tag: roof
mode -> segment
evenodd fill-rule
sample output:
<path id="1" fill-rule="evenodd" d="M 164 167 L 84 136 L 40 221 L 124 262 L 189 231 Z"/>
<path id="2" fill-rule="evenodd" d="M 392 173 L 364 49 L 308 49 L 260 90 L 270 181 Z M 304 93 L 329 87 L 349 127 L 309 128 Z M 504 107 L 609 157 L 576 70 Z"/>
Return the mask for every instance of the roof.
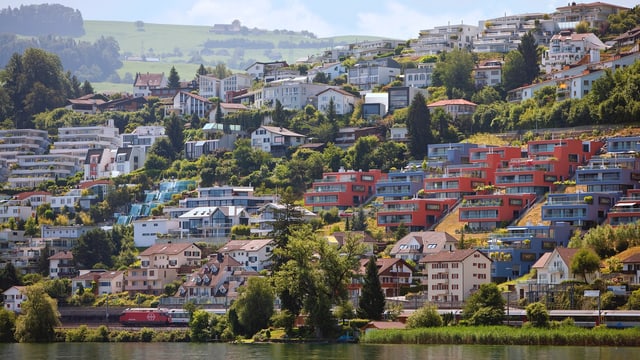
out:
<path id="1" fill-rule="evenodd" d="M 423 257 L 419 262 L 421 263 L 444 262 L 460 262 L 477 252 L 487 259 L 491 261 L 486 255 L 479 251 L 475 249 L 462 249 L 464 250 L 443 251 Z"/>
<path id="2" fill-rule="evenodd" d="M 432 231 L 423 231 L 419 232 L 412 232 L 396 242 L 391 251 L 392 254 L 411 252 L 414 253 L 431 253 L 445 250 L 445 246 L 452 243 L 457 244 L 458 240 L 454 237 L 446 232 Z M 403 251 L 402 246 L 414 241 L 417 242 L 422 248 L 418 251 L 409 248 L 408 251 Z M 434 244 L 434 246 L 429 247 L 430 244 Z"/>
<path id="3" fill-rule="evenodd" d="M 640 248 L 639 246 L 635 246 L 627 249 L 624 251 L 614 256 L 617 258 L 623 263 L 640 263 Z"/>
<path id="4" fill-rule="evenodd" d="M 145 73 L 137 73 L 135 81 L 133 86 L 153 86 L 157 87 L 161 85 L 164 78 L 164 73 L 157 74 L 149 73 L 143 74 Z"/>
<path id="5" fill-rule="evenodd" d="M 556 248 L 555 250 L 560 256 L 564 262 L 565 264 L 570 265 L 572 260 L 574 256 L 580 249 L 574 248 Z"/>
<path id="6" fill-rule="evenodd" d="M 252 251 L 256 251 L 272 243 L 274 241 L 271 239 L 257 239 L 253 240 L 232 240 L 228 242 L 219 250 L 222 252 L 227 252 L 237 250 Z"/>
<path id="7" fill-rule="evenodd" d="M 85 189 L 90 188 L 94 186 L 105 185 L 109 185 L 111 184 L 111 180 L 94 180 L 90 181 L 86 181 L 82 182 L 77 186 L 81 189 Z"/>
<path id="8" fill-rule="evenodd" d="M 361 328 L 362 329 L 364 330 L 369 329 L 402 329 L 406 328 L 406 324 L 400 322 L 378 321 L 371 321 Z"/>
<path id="9" fill-rule="evenodd" d="M 323 90 L 316 94 L 316 96 L 318 96 L 326 92 L 332 91 L 340 94 L 344 96 L 346 96 L 356 98 L 357 96 L 344 90 L 337 88 L 328 88 L 324 90 Z"/>
<path id="10" fill-rule="evenodd" d="M 24 200 L 34 196 L 42 195 L 43 196 L 51 196 L 52 194 L 48 192 L 44 191 L 34 191 L 32 192 L 22 192 L 17 194 L 12 197 L 16 200 Z"/>
<path id="11" fill-rule="evenodd" d="M 245 110 L 249 109 L 243 104 L 235 103 L 222 103 L 220 104 L 221 108 L 229 110 Z"/>
<path id="12" fill-rule="evenodd" d="M 61 260 L 65 259 L 69 260 L 73 259 L 73 255 L 71 251 L 65 251 L 60 251 L 56 253 L 48 258 L 50 260 Z"/>
<path id="13" fill-rule="evenodd" d="M 630 9 L 627 7 L 625 7 L 617 5 L 601 2 L 583 3 L 578 3 L 576 4 L 575 2 L 565 6 L 561 6 L 556 8 L 556 10 L 560 10 L 575 9 L 582 7 L 611 7 L 621 9 Z"/>
<path id="14" fill-rule="evenodd" d="M 544 267 L 548 260 L 551 256 L 552 253 L 550 252 L 546 252 L 548 253 L 544 253 L 533 265 L 532 268 L 544 268 Z"/>
<path id="15" fill-rule="evenodd" d="M 426 105 L 429 107 L 438 107 L 452 105 L 463 105 L 476 106 L 478 105 L 474 103 L 463 99 L 448 99 L 446 100 L 442 100 Z"/>
<path id="16" fill-rule="evenodd" d="M 264 126 L 264 125 L 260 127 L 262 128 L 272 133 L 273 133 L 285 136 L 298 137 L 304 137 L 304 135 L 299 134 L 282 127 Z"/>
<path id="17" fill-rule="evenodd" d="M 152 246 L 140 253 L 141 256 L 149 256 L 155 254 L 163 254 L 174 255 L 178 254 L 182 252 L 188 248 L 196 245 L 189 243 L 180 243 L 176 244 L 157 244 Z"/>
<path id="18" fill-rule="evenodd" d="M 183 94 L 193 98 L 200 101 L 207 103 L 212 103 L 208 99 L 202 96 L 185 91 L 181 91 L 177 94 Z"/>

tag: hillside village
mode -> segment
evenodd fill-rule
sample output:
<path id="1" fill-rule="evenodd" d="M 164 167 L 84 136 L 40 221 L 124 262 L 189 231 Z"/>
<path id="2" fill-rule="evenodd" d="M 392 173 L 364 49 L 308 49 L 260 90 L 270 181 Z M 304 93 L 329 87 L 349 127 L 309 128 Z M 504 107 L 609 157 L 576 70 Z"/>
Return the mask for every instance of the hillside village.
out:
<path id="1" fill-rule="evenodd" d="M 51 279 L 70 279 L 72 295 L 89 288 L 98 296 L 123 293 L 159 296 L 159 306 L 180 307 L 190 303 L 226 309 L 238 296 L 238 289 L 252 277 L 267 275 L 273 264 L 278 224 L 290 217 L 313 226 L 317 235 L 338 249 L 355 236 L 365 249 L 348 285 L 348 299 L 357 308 L 367 261 L 375 255 L 383 294 L 406 307 L 428 302 L 444 308 L 459 308 L 485 282 L 505 283 L 511 304 L 534 302 L 563 290 L 566 282 L 606 280 L 616 295 L 627 296 L 640 286 L 640 259 L 632 249 L 639 242 L 631 241 L 614 254 L 620 266 L 611 272 L 600 249 L 592 249 L 602 260 L 601 269 L 584 275 L 571 270 L 579 239 L 592 228 L 633 226 L 640 218 L 640 136 L 617 135 L 602 128 L 551 130 L 536 127 L 503 136 L 515 141 L 506 145 L 455 141 L 434 140 L 424 145 L 423 156 L 388 163 L 386 167 L 349 167 L 345 164 L 312 166 L 312 153 L 353 152 L 367 139 L 376 139 L 370 154 L 387 142 L 408 148 L 417 134 L 408 123 L 385 126 L 384 119 L 412 108 L 415 99 L 430 99 L 437 62 L 429 60 L 405 68 L 402 58 L 431 59 L 454 49 L 494 55 L 476 63 L 471 74 L 474 88 L 502 86 L 505 54 L 518 50 L 522 36 L 534 36 L 536 44 L 545 49 L 536 60 L 541 74 L 535 80 L 504 91 L 508 104 L 524 103 L 552 87 L 555 102 L 585 99 L 599 79 L 636 66 L 640 53 L 640 26 L 605 42 L 591 32 L 576 32 L 579 23 L 596 30 L 612 15 L 630 9 L 599 2 L 560 7 L 552 14 L 521 14 L 488 19 L 477 25 L 451 24 L 421 31 L 412 42 L 383 40 L 332 49 L 294 65 L 283 61 L 259 62 L 223 78 L 205 71 L 191 81 L 177 81 L 170 73 L 137 73 L 129 94 L 88 94 L 67 100 L 59 110 L 71 118 L 120 114 L 100 124 L 58 127 L 55 131 L 26 127 L 0 130 L 0 179 L 4 184 L 0 216 L 0 268 L 15 267 L 21 275 L 40 273 Z M 302 166 L 315 171 L 313 181 L 291 202 L 284 188 L 268 188 L 238 181 L 239 174 L 229 174 L 227 182 L 199 167 L 209 156 L 223 159 L 240 150 L 286 161 L 298 152 Z M 360 123 L 337 128 L 331 141 L 283 127 L 282 114 L 306 114 L 309 108 L 330 120 L 360 112 Z M 129 238 L 130 263 L 102 261 L 99 253 L 79 249 L 103 232 Z M 466 98 L 453 96 L 425 102 L 428 114 L 445 114 L 451 123 L 467 124 L 480 105 Z M 176 176 L 178 170 L 156 167 L 163 153 L 157 149 L 174 142 L 171 121 L 179 121 L 181 135 L 177 159 L 193 163 L 191 176 Z M 120 119 L 153 108 L 169 121 L 122 127 Z M 3 289 L 5 308 L 18 312 L 23 298 L 19 283 Z M 539 222 L 518 223 L 535 208 Z M 258 166 L 255 177 L 273 177 L 269 170 Z M 438 226 L 452 218 L 456 226 L 445 231 Z M 285 175 L 288 186 L 299 180 Z M 201 137 L 191 138 L 191 131 L 201 131 Z M 300 72 L 296 65 L 307 65 L 308 71 Z M 151 169 L 159 180 L 149 181 Z"/>

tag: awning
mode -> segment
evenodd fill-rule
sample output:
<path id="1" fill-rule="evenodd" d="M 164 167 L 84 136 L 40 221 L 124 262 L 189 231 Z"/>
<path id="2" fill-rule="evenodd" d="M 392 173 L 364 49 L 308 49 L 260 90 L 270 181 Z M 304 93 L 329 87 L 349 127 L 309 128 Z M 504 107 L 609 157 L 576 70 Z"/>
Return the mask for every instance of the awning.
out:
<path id="1" fill-rule="evenodd" d="M 635 206 L 639 203 L 621 202 L 623 203 L 618 203 L 613 206 L 617 207 L 626 207 Z"/>

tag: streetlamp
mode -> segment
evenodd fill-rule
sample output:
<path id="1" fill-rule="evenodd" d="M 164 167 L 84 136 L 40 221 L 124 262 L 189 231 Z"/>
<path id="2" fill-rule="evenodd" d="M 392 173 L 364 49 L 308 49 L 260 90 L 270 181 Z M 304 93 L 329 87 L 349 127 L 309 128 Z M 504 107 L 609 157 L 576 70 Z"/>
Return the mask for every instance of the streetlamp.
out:
<path id="1" fill-rule="evenodd" d="M 507 309 L 507 326 L 510 326 L 510 291 L 507 291 L 503 293 L 506 294 L 507 298 L 506 311 Z"/>

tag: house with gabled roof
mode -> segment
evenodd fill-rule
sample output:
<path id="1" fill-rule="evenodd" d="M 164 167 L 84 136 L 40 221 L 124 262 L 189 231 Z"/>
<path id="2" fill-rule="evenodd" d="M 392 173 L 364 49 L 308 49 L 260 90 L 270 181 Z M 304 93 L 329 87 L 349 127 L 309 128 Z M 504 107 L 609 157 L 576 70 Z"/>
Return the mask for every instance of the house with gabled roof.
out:
<path id="1" fill-rule="evenodd" d="M 274 202 L 270 202 L 263 205 L 257 210 L 256 214 L 253 214 L 249 220 L 249 223 L 251 227 L 251 234 L 254 235 L 265 236 L 274 230 L 273 226 L 275 222 L 282 218 L 286 214 L 287 206 Z M 307 222 L 318 217 L 318 215 L 303 207 L 296 207 L 292 210 L 304 221 Z"/>
<path id="2" fill-rule="evenodd" d="M 394 297 L 401 296 L 402 290 L 409 287 L 413 284 L 413 275 L 415 268 L 402 259 L 394 258 L 380 258 L 376 260 L 377 272 L 382 290 L 386 297 Z M 353 276 L 351 282 L 348 286 L 349 297 L 355 305 L 361 295 L 363 280 L 366 274 L 366 267 L 371 258 L 365 258 L 360 260 L 360 266 Z"/>
<path id="3" fill-rule="evenodd" d="M 629 248 L 615 256 L 622 264 L 622 269 L 618 275 L 621 279 L 623 283 L 627 283 L 630 285 L 636 285 L 640 284 L 640 247 L 635 247 Z"/>
<path id="4" fill-rule="evenodd" d="M 110 100 L 107 97 L 101 94 L 88 94 L 75 99 L 67 99 L 67 104 L 64 108 L 72 110 L 79 113 L 86 114 L 96 114 L 99 110 L 100 106 L 104 104 Z"/>
<path id="5" fill-rule="evenodd" d="M 542 258 L 532 266 L 537 270 L 537 277 L 536 279 L 538 284 L 546 284 L 555 285 L 567 281 L 585 280 L 581 278 L 581 274 L 574 274 L 571 270 L 571 263 L 575 255 L 581 249 L 575 248 L 566 248 L 556 247 L 548 257 L 540 257 Z M 598 274 L 587 275 L 587 281 L 593 280 L 593 279 L 598 277 Z"/>
<path id="6" fill-rule="evenodd" d="M 125 288 L 124 271 L 109 271 L 101 269 L 93 269 L 91 270 L 82 270 L 79 275 L 71 279 L 72 288 L 72 292 L 75 293 L 81 288 L 86 289 L 91 289 L 94 281 L 96 285 L 97 294 L 114 294 L 123 292 Z"/>
<path id="7" fill-rule="evenodd" d="M 133 86 L 133 93 L 134 97 L 143 97 L 150 96 L 152 89 L 157 89 L 164 88 L 168 85 L 168 80 L 163 73 L 158 74 L 148 73 L 136 73 Z"/>
<path id="8" fill-rule="evenodd" d="M 30 206 L 34 211 L 41 205 L 46 203 L 50 203 L 50 201 L 52 194 L 48 192 L 44 191 L 33 191 L 29 192 L 22 192 L 15 195 L 13 197 L 10 201 L 18 204 L 22 206 Z"/>
<path id="9" fill-rule="evenodd" d="M 143 109 L 148 102 L 146 98 L 142 96 L 132 97 L 134 96 L 125 96 L 118 99 L 111 100 L 97 106 L 100 112 L 113 111 L 132 112 L 137 111 Z"/>
<path id="10" fill-rule="evenodd" d="M 201 118 L 205 118 L 213 107 L 213 103 L 203 96 L 184 91 L 179 91 L 173 98 L 173 107 L 169 111 L 177 111 L 179 115 L 185 116 L 186 115 L 196 115 Z"/>
<path id="11" fill-rule="evenodd" d="M 281 79 L 290 77 L 290 72 L 283 71 L 283 68 L 287 68 L 289 66 L 286 61 L 274 61 L 272 62 L 256 62 L 249 66 L 245 70 L 248 74 L 252 80 L 268 82 Z"/>
<path id="12" fill-rule="evenodd" d="M 455 250 L 458 240 L 453 236 L 445 232 L 433 231 L 422 231 L 418 232 L 411 232 L 395 243 L 390 252 L 390 256 L 406 260 L 411 260 L 417 263 L 424 256 L 446 251 Z"/>
<path id="13" fill-rule="evenodd" d="M 4 309 L 18 313 L 22 312 L 21 311 L 21 307 L 23 302 L 27 300 L 25 293 L 26 286 L 13 286 L 3 292 L 3 299 Z"/>
<path id="14" fill-rule="evenodd" d="M 273 239 L 252 239 L 250 240 L 232 240 L 228 242 L 219 250 L 221 254 L 228 256 L 238 261 L 246 269 L 254 271 L 260 271 L 269 268 L 271 263 L 272 252 L 275 246 Z"/>
<path id="15" fill-rule="evenodd" d="M 317 100 L 317 109 L 326 114 L 330 108 L 330 102 L 333 100 L 335 114 L 340 115 L 344 115 L 352 112 L 358 97 L 344 90 L 335 88 L 328 88 L 316 94 Z"/>
<path id="16" fill-rule="evenodd" d="M 237 298 L 238 292 L 238 287 L 242 286 L 250 276 L 258 276 L 257 272 L 253 271 L 247 271 L 242 264 L 230 256 L 221 254 L 213 254 L 205 264 L 191 274 L 187 276 L 187 280 L 179 287 L 175 297 L 182 300 L 176 301 L 179 303 L 191 302 L 197 304 L 210 304 L 214 306 L 222 307 L 226 308 L 231 302 Z"/>
<path id="17" fill-rule="evenodd" d="M 380 242 L 364 231 L 343 231 L 338 232 L 334 232 L 325 238 L 329 243 L 336 246 L 340 248 L 351 238 L 356 240 L 357 242 L 365 247 L 364 253 L 362 255 L 366 257 L 369 257 L 381 251 L 384 247 L 385 243 Z"/>
<path id="18" fill-rule="evenodd" d="M 247 111 L 248 107 L 243 104 L 239 103 L 229 103 L 225 102 L 223 103 L 219 103 L 221 114 L 224 116 L 242 111 Z M 213 109 L 209 114 L 209 121 L 212 122 L 217 122 L 215 123 L 221 122 L 216 117 L 217 109 Z M 229 125 L 232 126 L 234 125 Z"/>
<path id="19" fill-rule="evenodd" d="M 459 250 L 443 251 L 423 257 L 420 261 L 420 265 L 423 266 L 423 285 L 426 285 L 428 298 L 432 302 L 461 302 L 467 300 L 481 285 L 491 282 L 491 268 L 492 260 L 480 251 L 475 249 L 465 249 Z"/>
<path id="20" fill-rule="evenodd" d="M 121 175 L 128 174 L 143 167 L 146 159 L 146 154 L 143 146 L 135 146 L 133 147 L 121 147 L 116 150 L 115 157 L 111 177 L 115 177 Z"/>
<path id="21" fill-rule="evenodd" d="M 275 157 L 283 156 L 289 148 L 298 146 L 304 144 L 306 140 L 306 136 L 294 132 L 285 128 L 272 126 L 263 125 L 251 133 L 251 143 L 253 148 L 271 153 Z"/>
<path id="22" fill-rule="evenodd" d="M 464 99 L 447 99 L 441 100 L 426 105 L 432 114 L 436 109 L 441 108 L 454 119 L 460 116 L 471 116 L 475 111 L 477 104 Z"/>
<path id="23" fill-rule="evenodd" d="M 77 273 L 73 256 L 73 252 L 65 250 L 56 253 L 48 258 L 49 262 L 49 276 L 51 279 L 60 278 L 66 278 L 75 276 Z"/>

